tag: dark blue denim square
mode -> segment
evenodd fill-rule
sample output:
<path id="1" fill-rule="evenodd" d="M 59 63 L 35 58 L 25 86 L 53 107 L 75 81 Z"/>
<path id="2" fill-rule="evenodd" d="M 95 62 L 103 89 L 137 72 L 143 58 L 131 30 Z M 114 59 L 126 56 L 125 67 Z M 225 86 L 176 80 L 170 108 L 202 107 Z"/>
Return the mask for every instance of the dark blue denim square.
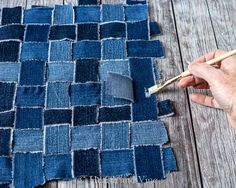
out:
<path id="1" fill-rule="evenodd" d="M 162 117 L 160 116 L 169 116 L 174 115 L 174 110 L 171 100 L 168 99 L 163 101 L 158 102 L 158 111 L 159 109 L 158 116 Z"/>
<path id="2" fill-rule="evenodd" d="M 126 49 L 125 45 L 125 41 L 122 39 L 107 39 L 102 41 L 102 58 L 103 60 L 116 59 L 125 59 L 125 49 Z"/>
<path id="3" fill-rule="evenodd" d="M 14 153 L 21 152 L 36 152 L 43 151 L 43 130 L 35 129 L 25 129 L 23 130 L 19 129 L 15 129 L 13 135 L 13 141 L 14 139 L 13 147 L 13 151 Z"/>
<path id="4" fill-rule="evenodd" d="M 0 127 L 12 127 L 14 126 L 15 116 L 15 111 L 10 111 L 6 112 L 0 113 Z"/>
<path id="5" fill-rule="evenodd" d="M 116 121 L 131 120 L 131 110 L 130 106 L 120 106 L 118 107 L 103 107 L 99 108 L 99 122 L 112 122 Z"/>
<path id="6" fill-rule="evenodd" d="M 97 106 L 95 105 L 91 106 L 80 106 L 74 107 L 73 120 L 73 124 L 74 126 L 81 125 L 89 125 L 98 123 L 97 120 Z"/>
<path id="7" fill-rule="evenodd" d="M 24 18 L 23 22 L 24 24 L 37 23 L 51 24 L 52 20 L 52 14 L 53 8 L 45 7 L 40 7 L 36 8 L 28 9 L 24 10 Z"/>
<path id="8" fill-rule="evenodd" d="M 47 80 L 50 81 L 73 81 L 74 69 L 74 64 L 72 63 L 49 63 L 47 67 L 48 68 L 47 73 Z"/>
<path id="9" fill-rule="evenodd" d="M 17 25 L 8 25 L 0 27 L 0 40 L 8 40 L 17 39 L 22 41 L 24 36 L 25 27 L 24 25 L 20 25 L 16 24 Z"/>
<path id="10" fill-rule="evenodd" d="M 136 169 L 135 167 L 136 173 L 134 174 L 136 174 L 138 182 L 145 182 L 146 180 L 155 179 L 163 179 L 165 175 L 163 171 L 162 160 L 161 150 L 160 146 L 139 146 L 134 148 L 134 157 L 135 163 Z"/>
<path id="11" fill-rule="evenodd" d="M 48 61 L 48 57 L 49 43 L 43 42 L 27 42 L 22 44 L 21 59 L 21 61 L 34 60 Z"/>
<path id="12" fill-rule="evenodd" d="M 44 123 L 45 125 L 54 124 L 69 124 L 71 123 L 72 115 L 72 110 L 68 109 L 54 109 L 52 110 L 45 110 L 44 113 Z"/>
<path id="13" fill-rule="evenodd" d="M 49 39 L 52 40 L 57 40 L 68 39 L 75 40 L 76 36 L 76 26 L 74 25 L 54 25 L 52 26 L 51 26 L 50 30 Z"/>
<path id="14" fill-rule="evenodd" d="M 5 42 L 0 42 L 0 62 L 17 62 L 19 58 L 19 54 L 20 42 L 16 41 L 3 41 Z"/>
<path id="15" fill-rule="evenodd" d="M 17 188 L 29 187 L 34 187 L 38 185 L 42 185 L 45 182 L 43 173 L 42 154 L 43 153 L 16 153 L 14 156 L 14 173 L 13 171 L 14 184 L 13 186 Z"/>
<path id="16" fill-rule="evenodd" d="M 82 41 L 74 43 L 73 44 L 73 60 L 77 60 L 83 58 L 88 59 L 100 59 L 101 57 L 101 42 L 99 41 Z"/>
<path id="17" fill-rule="evenodd" d="M 145 5 L 136 5 L 128 6 L 130 5 L 125 6 L 125 17 L 126 21 L 138 21 L 147 20 L 148 18 L 148 7 L 145 3 Z"/>
<path id="18" fill-rule="evenodd" d="M 128 57 L 163 57 L 164 55 L 164 50 L 162 44 L 159 40 L 147 41 L 136 41 L 132 40 L 134 41 L 128 41 L 127 44 L 127 53 Z"/>
<path id="19" fill-rule="evenodd" d="M 78 0 L 78 5 L 97 5 L 100 1 L 101 0 Z"/>
<path id="20" fill-rule="evenodd" d="M 42 128 L 43 120 L 42 118 L 43 114 L 43 109 L 41 108 L 17 108 L 16 113 L 16 120 L 15 127 L 16 129 L 33 128 Z"/>
<path id="21" fill-rule="evenodd" d="M 102 177 L 110 177 L 121 176 L 125 177 L 130 176 L 134 174 L 133 153 L 133 150 L 115 150 L 111 151 L 102 151 L 101 154 L 101 173 Z"/>
<path id="22" fill-rule="evenodd" d="M 148 40 L 149 38 L 148 25 L 148 21 L 146 20 L 138 22 L 133 22 L 127 23 L 127 33 L 128 37 L 127 35 L 128 40 L 135 40 L 139 39 Z M 140 29 L 141 28 L 143 29 Z"/>
<path id="23" fill-rule="evenodd" d="M 130 5 L 141 4 L 146 4 L 146 0 L 126 0 L 126 4 Z"/>
<path id="24" fill-rule="evenodd" d="M 98 149 L 90 149 L 88 150 L 82 150 L 74 151 L 74 175 L 76 178 L 81 177 L 85 177 L 94 176 L 99 177 L 99 154 Z"/>
<path id="25" fill-rule="evenodd" d="M 64 154 L 69 153 L 69 146 L 70 148 L 69 139 L 69 125 L 58 125 L 56 126 L 50 126 L 46 127 L 45 132 L 45 153 L 46 155 L 59 154 Z"/>
<path id="26" fill-rule="evenodd" d="M 4 83 L 0 82 L 0 111 L 4 111 L 11 110 L 13 108 L 13 104 L 14 96 L 16 85 L 15 83 Z"/>
<path id="27" fill-rule="evenodd" d="M 0 129 L 0 156 L 8 156 L 10 155 L 11 141 L 11 129 Z"/>
<path id="28" fill-rule="evenodd" d="M 80 59 L 82 60 L 77 60 L 76 64 L 75 81 L 75 82 L 79 82 L 83 83 L 89 81 L 98 81 L 98 71 L 99 61 L 94 59 Z"/>
<path id="29" fill-rule="evenodd" d="M 150 36 L 154 36 L 159 35 L 161 34 L 161 30 L 159 24 L 156 22 L 150 22 Z"/>
<path id="30" fill-rule="evenodd" d="M 71 4 L 67 4 L 65 5 L 55 5 L 54 11 L 53 24 L 73 24 L 73 8 Z"/>
<path id="31" fill-rule="evenodd" d="M 71 163 L 72 159 L 71 154 L 66 154 L 62 155 L 49 155 L 44 157 L 44 162 L 45 166 L 44 168 L 45 172 L 45 176 L 47 180 L 64 179 L 68 179 L 72 178 L 72 168 Z"/>
<path id="32" fill-rule="evenodd" d="M 75 23 L 77 23 L 92 22 L 96 23 L 100 22 L 100 6 L 96 5 L 91 5 L 93 6 L 82 6 L 74 7 L 75 15 Z"/>
<path id="33" fill-rule="evenodd" d="M 125 23 L 117 22 L 113 22 L 111 23 L 107 23 L 100 25 L 100 35 L 101 39 L 106 38 L 126 38 L 126 27 Z"/>
<path id="34" fill-rule="evenodd" d="M 12 181 L 12 159 L 9 157 L 0 157 L 1 174 L 0 178 L 0 182 L 9 183 Z M 7 185 L 6 188 L 9 188 Z M 3 188 L 5 188 L 4 186 Z"/>
<path id="35" fill-rule="evenodd" d="M 18 7 L 10 8 L 4 7 L 2 10 L 2 20 L 1 24 L 3 25 L 10 24 L 14 24 L 21 23 L 22 15 L 22 7 Z"/>
<path id="36" fill-rule="evenodd" d="M 133 122 L 134 121 L 155 120 L 157 120 L 157 106 L 156 97 L 157 96 L 153 95 L 149 98 L 146 98 L 144 88 L 146 88 L 150 87 L 155 84 L 153 75 L 153 71 L 152 60 L 150 59 L 132 59 L 134 58 L 130 59 L 130 66 L 131 76 L 133 80 L 134 96 L 134 101 L 135 101 L 132 105 Z"/>
<path id="37" fill-rule="evenodd" d="M 43 61 L 22 61 L 21 63 L 20 80 L 20 85 L 43 85 L 45 80 L 45 62 Z"/>
<path id="38" fill-rule="evenodd" d="M 163 153 L 163 157 L 164 167 L 165 174 L 175 171 L 177 171 L 177 166 L 176 161 L 173 150 L 171 147 L 164 147 L 166 148 L 162 148 Z"/>
<path id="39" fill-rule="evenodd" d="M 98 24 L 94 23 L 87 23 L 83 24 L 78 24 L 77 27 L 77 40 L 98 40 L 98 35 L 99 33 L 98 28 Z"/>
<path id="40" fill-rule="evenodd" d="M 100 104 L 101 102 L 101 84 L 99 83 L 86 83 L 82 84 L 72 84 L 71 87 L 70 91 L 71 103 L 72 106 L 85 105 L 93 105 Z"/>
<path id="41" fill-rule="evenodd" d="M 26 29 L 25 38 L 25 42 L 46 42 L 48 41 L 50 25 L 27 25 Z"/>
<path id="42" fill-rule="evenodd" d="M 44 106 L 45 98 L 45 87 L 37 86 L 33 87 L 19 87 L 17 88 L 16 99 L 16 106 Z"/>
<path id="43" fill-rule="evenodd" d="M 72 61 L 72 43 L 70 41 L 66 41 L 66 40 L 64 41 L 59 41 L 51 42 L 50 49 L 50 61 L 64 62 L 65 61 Z"/>
<path id="44" fill-rule="evenodd" d="M 102 20 L 103 22 L 116 21 L 124 21 L 123 5 L 121 4 L 102 4 Z"/>
<path id="45" fill-rule="evenodd" d="M 120 122 L 116 123 L 103 123 L 102 126 L 102 150 L 110 149 L 111 150 L 118 149 L 122 149 L 129 148 L 129 133 L 130 135 L 129 128 L 129 123 L 127 122 Z"/>

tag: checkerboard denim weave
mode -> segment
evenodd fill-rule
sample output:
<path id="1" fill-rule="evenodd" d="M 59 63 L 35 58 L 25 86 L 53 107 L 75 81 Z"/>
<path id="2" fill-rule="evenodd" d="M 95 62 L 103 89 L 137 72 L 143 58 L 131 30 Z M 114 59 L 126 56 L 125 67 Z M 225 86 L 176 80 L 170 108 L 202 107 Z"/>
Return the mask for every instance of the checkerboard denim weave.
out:
<path id="1" fill-rule="evenodd" d="M 93 0 L 80 0 L 78 6 L 74 7 L 70 4 L 66 5 L 55 5 L 55 7 L 34 6 L 25 10 L 21 7 L 3 8 L 0 32 L 0 184 L 22 188 L 33 187 L 44 184 L 47 180 L 62 179 L 66 180 L 82 177 L 121 177 L 136 176 L 138 182 L 166 178 L 168 173 L 176 170 L 176 163 L 172 148 L 166 144 L 168 140 L 166 129 L 160 117 L 174 114 L 170 100 L 158 101 L 155 95 L 147 99 L 144 95 L 144 89 L 153 85 L 159 78 L 159 71 L 154 62 L 154 58 L 164 57 L 162 42 L 150 38 L 161 33 L 157 23 L 149 21 L 148 12 L 148 5 L 145 1 L 127 0 L 126 4 L 99 4 Z"/>

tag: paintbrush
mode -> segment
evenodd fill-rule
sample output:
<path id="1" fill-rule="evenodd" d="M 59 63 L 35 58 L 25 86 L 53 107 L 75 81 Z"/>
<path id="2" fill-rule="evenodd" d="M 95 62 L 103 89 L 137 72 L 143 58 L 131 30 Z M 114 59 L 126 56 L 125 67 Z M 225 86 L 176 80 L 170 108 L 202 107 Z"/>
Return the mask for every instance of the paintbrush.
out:
<path id="1" fill-rule="evenodd" d="M 168 80 L 155 85 L 147 89 L 145 87 L 145 95 L 146 97 L 150 97 L 152 94 L 156 93 L 165 87 L 175 82 L 176 81 L 180 80 L 185 77 L 190 76 L 191 74 L 189 70 L 186 70 L 186 71 Z M 222 55 L 210 60 L 206 62 L 205 63 L 209 65 L 213 65 L 220 61 L 221 61 L 231 56 L 236 54 L 236 49 L 233 50 Z"/>

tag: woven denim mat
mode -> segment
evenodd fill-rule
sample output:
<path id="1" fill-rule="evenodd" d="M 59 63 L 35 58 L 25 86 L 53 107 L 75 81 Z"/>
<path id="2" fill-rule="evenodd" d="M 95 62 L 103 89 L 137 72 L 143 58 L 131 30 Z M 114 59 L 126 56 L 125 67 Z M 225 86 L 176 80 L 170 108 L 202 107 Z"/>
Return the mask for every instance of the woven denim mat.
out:
<path id="1" fill-rule="evenodd" d="M 140 1 L 127 0 L 126 5 L 120 4 L 99 4 L 93 0 L 79 1 L 79 6 L 75 7 L 71 5 L 57 5 L 53 8 L 33 5 L 31 9 L 24 10 L 20 7 L 2 9 L 2 17 L 0 31 L 0 151 L 0 185 L 8 187 L 11 183 L 15 188 L 32 187 L 44 184 L 47 180 L 62 179 L 68 179 L 83 177 L 121 177 L 136 176 L 138 182 L 160 179 L 164 179 L 169 172 L 176 171 L 176 163 L 172 148 L 166 144 L 168 140 L 167 131 L 160 117 L 174 115 L 171 100 L 159 101 L 154 95 L 149 98 L 144 97 L 144 89 L 153 85 L 159 78 L 159 70 L 155 65 L 154 58 L 159 58 L 164 56 L 162 44 L 159 40 L 149 40 L 153 36 L 161 33 L 157 23 L 149 21 L 148 12 L 148 6 L 145 0 Z"/>

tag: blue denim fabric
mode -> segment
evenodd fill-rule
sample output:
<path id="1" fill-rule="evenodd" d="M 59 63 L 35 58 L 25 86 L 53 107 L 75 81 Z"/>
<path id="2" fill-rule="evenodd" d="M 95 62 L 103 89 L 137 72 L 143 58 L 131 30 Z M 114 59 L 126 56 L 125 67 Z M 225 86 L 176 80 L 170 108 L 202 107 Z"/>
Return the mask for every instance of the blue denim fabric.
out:
<path id="1" fill-rule="evenodd" d="M 10 156 L 11 140 L 11 129 L 0 129 L 0 156 Z"/>
<path id="2" fill-rule="evenodd" d="M 102 177 L 125 176 L 123 177 L 126 177 L 134 174 L 133 154 L 133 150 L 127 150 L 120 150 L 106 151 L 102 151 L 101 154 L 101 169 Z"/>
<path id="3" fill-rule="evenodd" d="M 126 0 L 126 4 L 130 5 L 141 4 L 146 4 L 147 3 L 146 0 Z"/>
<path id="4" fill-rule="evenodd" d="M 55 40 L 68 39 L 75 40 L 76 36 L 76 26 L 74 25 L 52 25 L 50 29 L 49 40 Z"/>
<path id="5" fill-rule="evenodd" d="M 100 148 L 101 136 L 101 128 L 100 126 L 96 126 L 92 125 L 94 126 L 81 126 L 73 127 L 71 130 L 71 149 L 74 150 L 82 149 L 95 148 Z"/>
<path id="6" fill-rule="evenodd" d="M 16 153 L 14 156 L 14 172 L 13 176 L 14 180 L 14 187 L 17 188 L 27 188 L 34 187 L 38 185 L 42 185 L 45 182 L 43 173 L 42 154 L 43 153 Z"/>
<path id="7" fill-rule="evenodd" d="M 123 6 L 122 4 L 102 4 L 102 20 L 103 22 L 114 21 L 124 21 Z"/>
<path id="8" fill-rule="evenodd" d="M 135 22 L 127 23 L 127 36 L 128 40 L 135 40 L 140 39 L 147 40 L 149 39 L 148 22 L 147 20 L 143 20 L 145 21 Z"/>
<path id="9" fill-rule="evenodd" d="M 44 123 L 45 125 L 56 124 L 69 124 L 71 123 L 72 115 L 72 110 L 68 109 L 55 109 L 53 110 L 45 110 L 44 113 Z"/>
<path id="10" fill-rule="evenodd" d="M 128 41 L 127 44 L 127 51 L 128 57 L 162 57 L 164 56 L 164 52 L 162 44 L 159 40 L 155 40 L 151 41 Z"/>
<path id="11" fill-rule="evenodd" d="M 99 122 L 112 122 L 116 121 L 131 120 L 131 110 L 130 106 L 126 105 L 128 106 L 111 107 L 103 107 L 99 108 Z"/>
<path id="12" fill-rule="evenodd" d="M 78 0 L 78 5 L 96 5 L 99 3 L 97 2 L 101 0 L 99 0 Z"/>
<path id="13" fill-rule="evenodd" d="M 135 163 L 136 169 L 135 167 L 136 173 L 134 174 L 136 174 L 138 182 L 145 182 L 146 180 L 155 179 L 163 179 L 165 175 L 164 174 L 162 164 L 162 159 L 161 150 L 160 146 L 139 146 L 134 148 L 134 155 Z"/>
<path id="14" fill-rule="evenodd" d="M 16 99 L 16 106 L 44 106 L 45 98 L 45 87 L 37 86 L 34 87 L 30 86 L 28 87 L 19 87 L 17 88 Z"/>
<path id="15" fill-rule="evenodd" d="M 94 81 L 94 82 L 98 81 L 98 71 L 99 61 L 94 59 L 80 59 L 82 60 L 77 60 L 76 65 L 75 78 L 75 82 L 79 82 L 84 83 L 90 81 Z"/>
<path id="16" fill-rule="evenodd" d="M 34 42 L 27 42 L 22 44 L 21 59 L 21 61 L 33 60 L 37 60 L 46 61 L 48 60 L 48 55 L 49 43 L 41 42 L 42 43 Z"/>
<path id="17" fill-rule="evenodd" d="M 128 6 L 130 5 L 125 6 L 125 17 L 126 21 L 138 21 L 147 20 L 148 18 L 148 7 L 145 3 L 145 5 L 134 5 Z"/>
<path id="18" fill-rule="evenodd" d="M 21 63 L 20 80 L 19 84 L 22 85 L 44 85 L 45 77 L 45 62 L 43 61 L 22 61 Z"/>
<path id="19" fill-rule="evenodd" d="M 161 34 L 161 30 L 159 24 L 156 22 L 150 22 L 150 36 L 154 36 L 159 35 Z"/>
<path id="20" fill-rule="evenodd" d="M 37 23 L 51 24 L 52 20 L 52 14 L 53 8 L 43 7 L 38 7 L 40 8 L 36 8 L 28 9 L 24 10 L 24 17 L 23 22 L 24 24 Z"/>
<path id="21" fill-rule="evenodd" d="M 66 82 L 48 82 L 47 93 L 47 105 L 46 103 L 47 108 L 67 108 L 70 106 L 69 101 L 69 89 L 70 83 Z"/>
<path id="22" fill-rule="evenodd" d="M 145 92 L 144 88 L 146 87 L 147 88 L 152 86 L 155 84 L 153 76 L 153 72 L 152 61 L 151 59 L 130 59 L 130 65 L 131 77 L 133 80 L 134 93 L 134 97 L 135 103 L 132 104 L 133 121 L 153 120 L 157 120 L 157 106 L 156 97 L 157 96 L 153 95 L 149 98 L 145 98 Z"/>
<path id="23" fill-rule="evenodd" d="M 16 41 L 3 41 L 5 42 L 0 42 L 0 62 L 17 62 L 19 58 L 19 54 L 20 42 Z"/>
<path id="24" fill-rule="evenodd" d="M 100 22 L 100 6 L 96 5 L 91 5 L 93 6 L 84 6 L 74 7 L 75 15 L 75 23 L 93 22 L 97 23 Z"/>
<path id="25" fill-rule="evenodd" d="M 64 154 L 69 153 L 69 146 L 70 148 L 69 139 L 69 125 L 59 125 L 55 126 L 50 126 L 45 128 L 45 153 L 46 155 L 59 154 Z"/>
<path id="26" fill-rule="evenodd" d="M 17 24 L 15 25 L 8 25 L 0 27 L 0 40 L 8 40 L 17 39 L 22 41 L 24 36 L 25 27 L 26 26 Z"/>
<path id="27" fill-rule="evenodd" d="M 102 58 L 103 60 L 118 59 L 125 59 L 126 54 L 125 53 L 125 40 L 121 39 L 107 39 L 102 41 Z"/>
<path id="28" fill-rule="evenodd" d="M 73 8 L 71 4 L 67 4 L 69 5 L 55 5 L 54 11 L 53 24 L 73 24 Z"/>
<path id="29" fill-rule="evenodd" d="M 114 98 L 118 98 L 128 100 L 132 102 L 134 102 L 133 85 L 132 79 L 130 77 L 121 75 L 116 73 L 110 72 L 107 80 L 108 90 L 108 94 L 112 95 Z"/>
<path id="30" fill-rule="evenodd" d="M 174 109 L 172 103 L 169 99 L 166 100 L 158 102 L 158 107 L 159 111 L 158 116 L 162 117 L 163 116 L 170 116 L 174 115 Z"/>
<path id="31" fill-rule="evenodd" d="M 13 111 L 10 111 L 6 112 L 0 113 L 0 127 L 14 127 L 15 116 L 15 112 Z"/>
<path id="32" fill-rule="evenodd" d="M 0 161 L 1 171 L 0 182 L 9 183 L 12 181 L 12 159 L 9 157 L 1 157 L 0 155 Z M 6 187 L 8 188 L 8 186 Z"/>
<path id="33" fill-rule="evenodd" d="M 74 176 L 78 178 L 79 177 L 84 177 L 95 176 L 99 177 L 99 154 L 98 149 L 90 149 L 88 150 L 82 150 L 74 151 L 73 156 L 74 154 Z"/>
<path id="34" fill-rule="evenodd" d="M 21 130 L 17 129 L 19 130 L 14 130 L 13 137 L 14 141 L 13 146 L 13 151 L 14 153 L 21 152 L 36 152 L 43 151 L 43 131 L 41 130 Z"/>
<path id="35" fill-rule="evenodd" d="M 50 25 L 27 25 L 26 29 L 25 38 L 25 42 L 48 42 L 49 33 Z"/>
<path id="36" fill-rule="evenodd" d="M 97 82 L 98 83 L 94 83 L 76 84 L 72 84 L 71 87 L 70 91 L 71 103 L 72 106 L 85 105 L 91 105 L 100 104 L 101 102 L 101 84 Z"/>
<path id="37" fill-rule="evenodd" d="M 71 163 L 72 159 L 71 154 L 65 154 L 63 155 L 48 155 L 44 157 L 45 171 L 45 177 L 47 180 L 64 179 L 68 179 L 72 178 L 72 170 L 71 172 L 72 167 Z"/>
<path id="38" fill-rule="evenodd" d="M 173 149 L 170 147 L 165 147 L 167 148 L 162 148 L 163 154 L 164 170 L 166 174 L 177 170 L 176 158 L 175 160 Z"/>
<path id="39" fill-rule="evenodd" d="M 4 111 L 11 110 L 13 108 L 13 104 L 14 96 L 16 85 L 15 83 L 4 83 L 0 82 L 0 111 Z"/>
<path id="40" fill-rule="evenodd" d="M 69 41 L 57 41 L 55 42 L 51 42 L 50 49 L 50 61 L 64 62 L 65 61 L 72 61 L 72 43 Z"/>
<path id="41" fill-rule="evenodd" d="M 95 105 L 91 106 L 80 106 L 74 107 L 73 120 L 73 124 L 74 126 L 81 125 L 86 125 L 97 124 L 97 106 Z"/>
<path id="42" fill-rule="evenodd" d="M 10 8 L 4 7 L 2 10 L 2 20 L 1 24 L 3 25 L 10 24 L 14 24 L 21 23 L 22 15 L 22 7 L 18 7 Z"/>
<path id="43" fill-rule="evenodd" d="M 47 70 L 48 76 L 48 81 L 73 81 L 74 65 L 73 63 L 49 63 L 48 66 L 48 72 Z"/>
<path id="44" fill-rule="evenodd" d="M 98 28 L 98 24 L 94 23 L 85 23 L 83 24 L 78 24 L 77 27 L 77 40 L 98 40 L 99 33 Z"/>
<path id="45" fill-rule="evenodd" d="M 100 35 L 101 39 L 106 38 L 112 38 L 110 37 L 117 38 L 126 38 L 126 27 L 125 23 L 117 22 L 110 22 L 112 23 L 107 23 L 100 25 Z"/>
<path id="46" fill-rule="evenodd" d="M 131 144 L 132 146 L 137 145 L 160 145 L 164 144 L 169 141 L 168 140 L 167 132 L 163 123 L 164 122 L 158 121 L 152 121 L 148 122 L 142 122 L 132 123 L 131 126 Z"/>
<path id="47" fill-rule="evenodd" d="M 1 63 L 0 66 L 0 80 L 3 81 L 16 81 L 17 83 L 18 79 L 18 75 L 20 66 L 19 65 L 21 64 L 17 63 Z"/>
<path id="48" fill-rule="evenodd" d="M 42 118 L 43 114 L 43 109 L 41 108 L 17 108 L 16 111 L 16 120 L 15 127 L 16 129 L 33 128 L 42 128 L 43 120 Z"/>
<path id="49" fill-rule="evenodd" d="M 101 57 L 101 42 L 99 41 L 79 41 L 81 42 L 73 43 L 73 60 L 77 60 L 82 58 L 96 59 L 100 59 Z"/>
<path id="50" fill-rule="evenodd" d="M 125 122 L 121 122 L 119 123 L 103 123 L 102 126 L 102 150 L 110 149 L 112 150 L 116 149 L 120 149 L 129 148 L 129 123 Z"/>

